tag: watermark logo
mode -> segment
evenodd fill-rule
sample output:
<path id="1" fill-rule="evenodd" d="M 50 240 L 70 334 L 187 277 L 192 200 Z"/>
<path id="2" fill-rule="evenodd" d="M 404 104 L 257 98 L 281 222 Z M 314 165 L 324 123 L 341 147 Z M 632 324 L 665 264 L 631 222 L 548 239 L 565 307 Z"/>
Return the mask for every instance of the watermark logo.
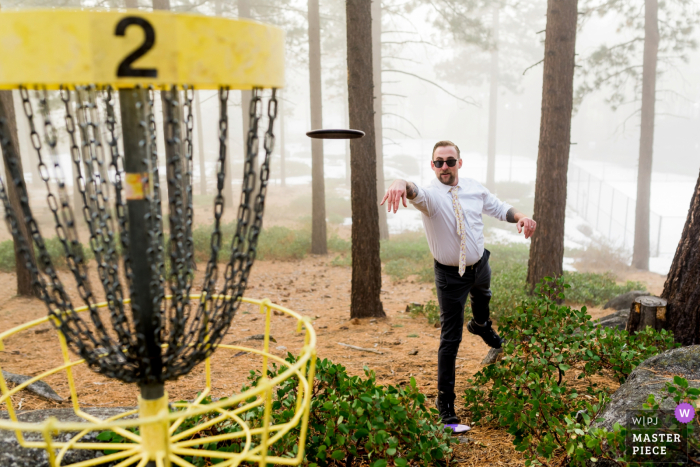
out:
<path id="1" fill-rule="evenodd" d="M 679 410 L 647 410 L 631 411 L 627 413 L 626 454 L 626 461 L 634 465 L 649 465 L 653 464 L 674 465 L 685 465 L 688 461 L 688 422 L 681 422 L 681 418 L 692 420 L 684 406 L 681 413 Z"/>
<path id="2" fill-rule="evenodd" d="M 676 418 L 678 422 L 686 424 L 693 420 L 695 416 L 695 412 L 694 407 L 690 404 L 684 402 L 679 404 L 676 408 L 674 413 Z"/>

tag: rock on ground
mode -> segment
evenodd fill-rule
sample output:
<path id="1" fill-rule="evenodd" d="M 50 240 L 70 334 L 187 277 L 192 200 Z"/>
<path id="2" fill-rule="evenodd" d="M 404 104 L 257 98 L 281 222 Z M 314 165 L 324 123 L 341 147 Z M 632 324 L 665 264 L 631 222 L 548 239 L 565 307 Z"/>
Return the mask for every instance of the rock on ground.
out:
<path id="1" fill-rule="evenodd" d="M 28 449 L 20 446 L 13 432 L 0 430 L 0 466 L 7 467 L 49 467 L 47 452 L 42 449 Z M 85 420 L 74 414 L 73 409 L 66 408 L 64 409 L 51 409 L 30 411 L 19 413 L 18 418 L 20 422 L 37 423 L 41 422 L 53 416 L 61 422 L 85 422 Z M 75 463 L 103 456 L 102 451 L 86 450 L 71 450 L 66 453 L 61 465 Z M 133 410 L 133 408 L 88 408 L 82 409 L 87 413 L 101 419 L 106 419 L 129 410 Z M 42 433 L 36 433 L 24 432 L 25 440 L 30 441 L 43 441 Z M 53 437 L 56 442 L 67 442 L 75 433 L 63 433 Z M 83 442 L 94 442 L 98 433 L 93 431 L 79 440 Z M 0 418 L 6 421 L 9 417 L 7 411 L 1 411 Z"/>
<path id="2" fill-rule="evenodd" d="M 487 354 L 483 360 L 482 359 L 481 365 L 484 366 L 492 364 L 499 360 L 502 355 L 502 348 L 497 349 L 493 348 L 490 348 L 489 352 Z"/>
<path id="3" fill-rule="evenodd" d="M 621 309 L 613 313 L 600 318 L 593 323 L 603 327 L 610 328 L 617 328 L 621 330 L 625 330 L 629 315 L 630 311 L 628 307 L 628 309 Z"/>
<path id="4" fill-rule="evenodd" d="M 611 400 L 601 415 L 602 421 L 593 425 L 597 427 L 603 427 L 610 430 L 615 422 L 624 423 L 627 411 L 641 409 L 650 394 L 654 394 L 658 403 L 665 393 L 665 384 L 672 381 L 675 374 L 687 379 L 690 387 L 700 388 L 700 346 L 689 346 L 668 350 L 646 360 L 637 367 L 630 375 L 625 383 L 612 395 Z M 672 398 L 660 403 L 660 410 L 674 410 L 676 405 Z"/>
<path id="5" fill-rule="evenodd" d="M 649 292 L 637 290 L 635 291 L 631 291 L 613 298 L 603 305 L 603 309 L 609 309 L 620 310 L 625 309 L 629 310 L 632 304 L 637 297 L 642 296 L 646 296 L 651 295 Z"/>
<path id="6" fill-rule="evenodd" d="M 37 381 L 25 387 L 25 389 L 43 398 L 60 402 L 65 400 L 55 392 L 52 387 L 43 381 Z M 31 379 L 33 377 L 8 372 L 3 370 L 2 374 L 5 380 L 19 385 Z"/>
<path id="7" fill-rule="evenodd" d="M 626 423 L 627 412 L 642 409 L 649 395 L 654 394 L 656 400 L 659 404 L 661 410 L 674 410 L 677 404 L 671 399 L 662 400 L 665 393 L 665 384 L 672 381 L 675 374 L 687 379 L 690 387 L 700 388 L 700 346 L 690 346 L 669 350 L 648 359 L 639 365 L 630 375 L 625 383 L 611 396 L 611 400 L 599 417 L 599 421 L 593 422 L 592 427 L 604 428 L 610 431 L 616 422 L 622 425 Z M 597 462 L 586 465 L 597 467 L 607 467 L 616 463 Z"/>

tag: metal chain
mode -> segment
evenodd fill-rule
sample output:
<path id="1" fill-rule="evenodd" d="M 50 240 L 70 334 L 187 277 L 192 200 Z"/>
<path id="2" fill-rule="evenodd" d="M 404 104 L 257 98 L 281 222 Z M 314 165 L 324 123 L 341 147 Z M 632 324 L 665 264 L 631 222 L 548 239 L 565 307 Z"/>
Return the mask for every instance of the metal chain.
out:
<path id="1" fill-rule="evenodd" d="M 267 108 L 267 128 L 263 142 L 265 156 L 257 175 L 256 168 L 260 142 L 258 137 L 263 105 L 261 89 L 255 89 L 251 100 L 242 189 L 237 215 L 238 220 L 221 289 L 217 298 L 218 262 L 222 244 L 221 224 L 224 207 L 223 191 L 227 166 L 228 88 L 220 88 L 219 155 L 217 166 L 217 191 L 214 201 L 214 225 L 210 241 L 211 254 L 205 270 L 202 297 L 194 313 L 190 312 L 193 258 L 192 141 L 194 122 L 192 107 L 194 89 L 185 85 L 182 102 L 185 114 L 181 120 L 179 91 L 173 87 L 165 98 L 166 142 L 173 150 L 173 156 L 167 161 L 170 211 L 169 271 L 165 266 L 153 88 L 148 88 L 146 103 L 137 104 L 143 130 L 142 144 L 148 147 L 149 157 L 144 160 L 145 171 L 151 174 L 151 189 L 147 191 L 149 242 L 148 253 L 153 275 L 150 282 L 159 342 L 166 344 L 162 381 L 183 375 L 212 353 L 225 334 L 240 304 L 238 300 L 244 291 L 256 253 L 257 241 L 260 234 L 274 140 L 273 127 L 277 112 L 276 91 L 272 92 Z M 39 155 L 40 172 L 49 192 L 49 205 L 81 298 L 90 307 L 91 325 L 86 324 L 75 310 L 56 273 L 28 204 L 28 195 L 21 179 L 16 156 L 8 158 L 12 182 L 20 194 L 22 215 L 37 251 L 41 270 L 33 265 L 27 244 L 19 233 L 18 213 L 12 211 L 4 182 L 0 177 L 0 200 L 5 206 L 5 219 L 32 271 L 33 283 L 53 314 L 57 317 L 70 345 L 97 371 L 126 382 L 141 382 L 150 378 L 144 371 L 143 350 L 135 336 L 136 317 L 130 321 L 126 315 L 118 269 L 119 264 L 113 217 L 109 205 L 109 171 L 114 189 L 114 209 L 127 281 L 131 285 L 135 279 L 130 269 L 127 207 L 123 198 L 123 156 L 119 154 L 115 105 L 113 89 L 107 87 L 102 98 L 94 87 L 78 87 L 75 92 L 77 109 L 74 114 L 71 91 L 62 86 L 60 95 L 64 104 L 72 161 L 76 168 L 76 181 L 83 204 L 83 215 L 90 234 L 90 243 L 109 305 L 111 324 L 119 343 L 110 336 L 99 317 L 87 276 L 87 266 L 80 252 L 77 232 L 56 150 L 57 133 L 51 121 L 46 91 L 40 99 L 45 140 L 52 156 L 54 180 L 58 187 L 58 199 L 51 192 L 49 172 L 41 157 L 41 140 L 32 125 L 32 143 Z M 100 99 L 105 108 L 106 142 L 111 160 L 106 161 L 101 139 L 98 106 Z M 4 153 L 11 150 L 5 123 L 0 121 L 0 144 Z M 30 121 L 33 115 L 27 90 L 23 94 L 23 106 Z M 173 296 L 169 306 L 165 305 L 165 279 Z M 255 192 L 257 178 L 261 187 Z"/>

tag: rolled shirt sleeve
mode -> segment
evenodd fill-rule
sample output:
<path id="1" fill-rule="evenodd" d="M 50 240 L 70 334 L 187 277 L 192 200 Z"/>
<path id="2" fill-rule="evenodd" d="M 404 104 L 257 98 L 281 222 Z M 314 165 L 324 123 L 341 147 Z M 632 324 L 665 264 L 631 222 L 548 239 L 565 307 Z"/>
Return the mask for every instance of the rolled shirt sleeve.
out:
<path id="1" fill-rule="evenodd" d="M 500 200 L 487 189 L 485 189 L 482 212 L 483 213 L 502 221 L 506 221 L 506 214 L 513 206 Z"/>
<path id="2" fill-rule="evenodd" d="M 422 213 L 428 217 L 432 217 L 435 211 L 434 201 L 432 198 L 431 193 L 418 185 L 414 183 L 417 193 L 415 199 L 409 199 L 409 202 L 417 209 Z"/>

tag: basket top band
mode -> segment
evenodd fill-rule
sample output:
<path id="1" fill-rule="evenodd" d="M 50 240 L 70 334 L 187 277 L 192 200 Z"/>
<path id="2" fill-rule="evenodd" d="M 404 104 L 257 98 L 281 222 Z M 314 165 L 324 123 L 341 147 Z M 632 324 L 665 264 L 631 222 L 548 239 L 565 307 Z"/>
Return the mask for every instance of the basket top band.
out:
<path id="1" fill-rule="evenodd" d="M 137 86 L 187 84 L 199 89 L 217 89 L 222 86 L 238 89 L 282 87 L 284 83 L 284 33 L 281 29 L 252 21 L 165 12 L 146 12 L 138 10 L 110 11 L 56 9 L 48 10 L 0 11 L 0 89 L 14 89 L 22 85 L 56 89 L 61 85 L 97 84 L 125 88 Z"/>

